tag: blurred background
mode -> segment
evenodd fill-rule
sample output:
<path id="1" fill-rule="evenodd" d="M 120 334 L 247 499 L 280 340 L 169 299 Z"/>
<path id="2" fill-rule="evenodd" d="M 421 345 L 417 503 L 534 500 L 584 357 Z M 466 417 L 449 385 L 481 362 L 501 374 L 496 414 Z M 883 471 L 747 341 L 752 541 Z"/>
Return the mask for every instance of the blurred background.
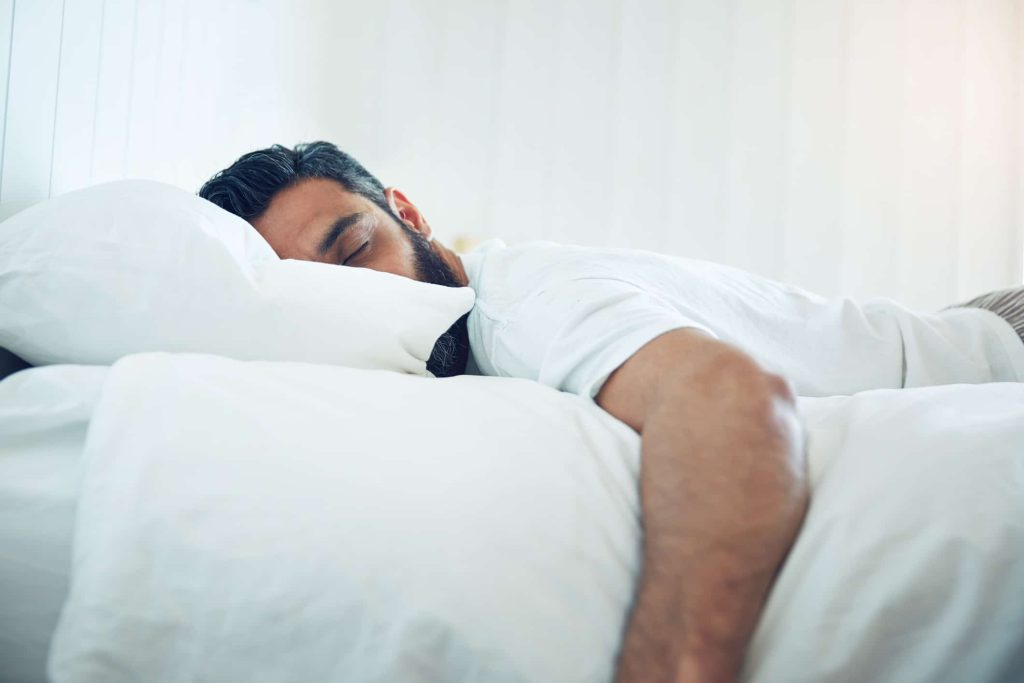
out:
<path id="1" fill-rule="evenodd" d="M 830 295 L 890 296 L 920 307 L 937 307 L 988 289 L 1021 282 L 1024 226 L 1024 0 L 258 0 L 0 0 L 0 91 L 3 102 L 0 202 L 27 202 L 119 177 L 149 177 L 193 189 L 245 151 L 271 144 L 327 139 L 353 154 L 386 183 L 401 188 L 425 213 L 442 241 L 466 245 L 490 237 L 632 247 L 728 263 Z"/>

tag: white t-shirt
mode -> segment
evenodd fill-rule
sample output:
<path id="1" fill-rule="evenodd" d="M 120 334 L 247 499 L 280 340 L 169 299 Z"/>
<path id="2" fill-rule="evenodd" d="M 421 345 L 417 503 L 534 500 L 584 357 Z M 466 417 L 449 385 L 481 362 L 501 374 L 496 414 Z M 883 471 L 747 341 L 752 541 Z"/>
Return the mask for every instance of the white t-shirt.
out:
<path id="1" fill-rule="evenodd" d="M 676 328 L 697 328 L 746 351 L 766 369 L 788 378 L 801 396 L 845 395 L 868 389 L 998 381 L 1024 381 L 1024 345 L 1010 326 L 992 312 L 978 309 L 954 309 L 936 313 L 914 313 L 888 299 L 878 299 L 860 303 L 847 299 L 828 300 L 802 290 L 723 265 L 632 250 L 589 248 L 537 242 L 509 247 L 494 239 L 462 258 L 470 283 L 478 298 L 467 324 L 474 361 L 484 374 L 532 379 L 560 390 L 594 398 L 609 375 L 648 341 Z"/>

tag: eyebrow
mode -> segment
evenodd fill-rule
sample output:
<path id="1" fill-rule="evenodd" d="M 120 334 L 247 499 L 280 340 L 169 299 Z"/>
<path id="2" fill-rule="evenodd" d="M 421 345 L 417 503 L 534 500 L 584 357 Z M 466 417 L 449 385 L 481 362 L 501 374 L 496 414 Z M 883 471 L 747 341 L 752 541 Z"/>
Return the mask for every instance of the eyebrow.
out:
<path id="1" fill-rule="evenodd" d="M 340 218 L 335 221 L 317 248 L 318 254 L 322 256 L 326 255 L 331 249 L 346 229 L 359 221 L 364 216 L 360 211 Z"/>

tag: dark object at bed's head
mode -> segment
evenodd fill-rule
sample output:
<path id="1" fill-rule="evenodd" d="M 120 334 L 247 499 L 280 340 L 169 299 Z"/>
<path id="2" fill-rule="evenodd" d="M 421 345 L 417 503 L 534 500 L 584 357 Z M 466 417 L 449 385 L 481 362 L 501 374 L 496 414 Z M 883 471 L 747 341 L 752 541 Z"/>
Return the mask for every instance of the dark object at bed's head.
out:
<path id="1" fill-rule="evenodd" d="M 19 357 L 4 348 L 0 347 L 0 381 L 12 374 L 23 369 L 30 367 L 30 365 Z"/>

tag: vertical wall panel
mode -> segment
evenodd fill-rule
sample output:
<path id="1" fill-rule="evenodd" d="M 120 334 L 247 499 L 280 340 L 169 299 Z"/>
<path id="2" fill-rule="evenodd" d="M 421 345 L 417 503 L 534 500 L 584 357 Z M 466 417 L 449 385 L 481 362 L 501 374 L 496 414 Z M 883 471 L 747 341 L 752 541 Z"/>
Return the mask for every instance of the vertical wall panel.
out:
<path id="1" fill-rule="evenodd" d="M 504 4 L 499 2 L 448 5 L 445 10 L 444 33 L 434 94 L 430 108 L 434 110 L 434 123 L 430 130 L 429 164 L 432 169 L 423 188 L 426 194 L 416 199 L 426 211 L 432 226 L 437 226 L 438 237 L 448 243 L 457 235 L 467 232 L 479 232 L 487 219 L 491 199 L 489 143 L 494 138 L 496 83 L 491 76 L 498 66 Z M 441 200 L 452 185 L 463 190 L 463 202 L 446 202 Z M 459 135 L 450 135 L 451 130 L 461 131 Z"/>
<path id="2" fill-rule="evenodd" d="M 767 3 L 762 0 L 740 0 L 737 5 L 735 20 L 736 38 L 732 85 L 732 147 L 729 194 L 732 204 L 729 223 L 725 226 L 724 247 L 729 256 L 729 263 L 742 268 L 753 269 L 772 277 L 781 277 L 781 250 L 788 165 L 786 161 L 789 99 L 791 6 L 788 0 Z"/>
<path id="3" fill-rule="evenodd" d="M 387 9 L 383 48 L 380 58 L 386 83 L 377 99 L 378 149 L 383 151 L 381 169 L 390 178 L 400 179 L 401 184 L 421 202 L 430 202 L 436 178 L 431 169 L 442 162 L 431 155 L 438 117 L 438 86 L 441 76 L 441 61 L 445 45 L 435 37 L 446 35 L 446 5 L 428 6 L 415 0 L 390 0 Z"/>
<path id="4" fill-rule="evenodd" d="M 162 131 L 158 130 L 157 101 L 158 91 L 163 85 L 158 80 L 163 44 L 164 33 L 162 28 L 164 0 L 141 0 L 137 5 L 134 23 L 135 27 L 132 50 L 133 58 L 132 63 L 128 123 L 125 154 L 125 175 L 132 177 L 152 177 L 156 161 L 159 157 L 159 141 Z"/>
<path id="5" fill-rule="evenodd" d="M 350 91 L 347 74 L 369 58 L 366 51 L 356 60 L 343 59 L 348 32 L 360 30 L 357 22 L 340 31 L 332 29 L 330 4 L 324 0 L 222 0 L 214 4 L 205 0 L 167 1 L 163 4 L 165 21 L 179 10 L 171 5 L 183 5 L 177 56 L 160 58 L 177 83 L 178 93 L 170 138 L 177 138 L 176 147 L 169 152 L 175 163 L 174 182 L 192 190 L 243 153 L 276 142 L 288 144 L 327 136 L 325 93 L 333 91 L 355 99 L 362 95 Z M 168 51 L 168 26 L 163 51 Z"/>
<path id="6" fill-rule="evenodd" d="M 671 82 L 675 67 L 678 19 L 678 3 L 674 0 L 650 0 L 642 3 L 622 2 L 620 10 L 620 26 L 618 34 L 618 62 L 615 66 L 615 103 L 611 111 L 613 118 L 611 147 L 608 161 L 614 182 L 606 219 L 606 244 L 660 250 L 666 242 L 671 191 L 671 147 L 665 144 L 664 131 L 673 128 L 672 94 L 662 84 Z"/>
<path id="7" fill-rule="evenodd" d="M 104 0 L 101 46 L 97 83 L 95 132 L 92 155 L 92 183 L 98 183 L 125 177 L 125 167 L 131 98 L 136 5 L 135 0 Z"/>
<path id="8" fill-rule="evenodd" d="M 794 0 L 792 14 L 788 118 L 786 135 L 788 167 L 784 206 L 784 231 L 781 237 L 781 279 L 832 296 L 841 294 L 842 241 L 844 138 L 846 107 L 847 24 L 848 0 Z"/>
<path id="9" fill-rule="evenodd" d="M 7 103 L 9 69 L 13 35 L 12 36 L 13 24 L 14 0 L 0 0 L 0 169 L 2 171 Z M 2 196 L 2 173 L 0 173 L 0 196 Z"/>
<path id="10" fill-rule="evenodd" d="M 150 160 L 150 170 L 156 178 L 179 181 L 175 174 L 177 169 L 175 161 L 181 150 L 187 148 L 187 140 L 182 136 L 179 124 L 180 106 L 182 43 L 185 3 L 164 0 L 159 29 L 161 34 L 159 39 L 161 47 L 156 73 L 157 90 L 155 102 L 154 123 L 156 134 L 154 159 Z"/>
<path id="11" fill-rule="evenodd" d="M 53 166 L 50 179 L 49 194 L 59 194 L 88 185 L 91 181 L 93 140 L 96 111 L 98 74 L 103 12 L 103 0 L 65 0 L 61 60 L 54 131 Z"/>
<path id="12" fill-rule="evenodd" d="M 860 297 L 884 296 L 894 291 L 897 285 L 896 274 L 901 217 L 901 163 L 903 151 L 902 124 L 906 112 L 903 107 L 905 60 L 904 32 L 906 24 L 905 5 L 896 6 L 886 0 L 863 0 L 852 3 L 849 15 L 849 35 L 847 107 L 844 180 L 845 184 L 843 237 L 844 259 L 842 266 L 844 290 L 854 292 Z"/>
<path id="13" fill-rule="evenodd" d="M 242 100 L 233 104 L 220 92 L 222 82 L 230 83 L 233 77 L 246 78 L 235 62 L 243 56 L 233 54 L 226 46 L 238 40 L 237 31 L 228 39 L 222 38 L 220 29 L 231 7 L 226 1 L 212 4 L 203 0 L 187 0 L 182 50 L 184 57 L 181 74 L 181 144 L 191 151 L 188 157 L 179 159 L 179 176 L 184 187 L 196 190 L 200 181 L 233 160 L 234 153 L 226 154 L 237 127 L 249 125 L 240 120 L 250 115 Z M 290 95 L 289 88 L 278 73 L 271 72 L 265 75 L 269 81 L 278 83 L 281 88 L 280 97 L 287 102 Z M 283 16 L 276 30 L 287 35 L 291 29 L 291 19 Z M 260 120 L 273 119 L 277 113 L 273 107 L 253 115 Z M 254 55 L 253 71 L 258 73 L 261 60 Z M 227 110 L 221 111 L 220 102 Z"/>
<path id="14" fill-rule="evenodd" d="M 907 111 L 902 130 L 902 164 L 903 170 L 901 208 L 903 219 L 901 238 L 893 250 L 900 255 L 899 290 L 903 296 L 927 308 L 937 308 L 951 303 L 955 297 L 957 231 L 961 216 L 959 199 L 962 122 L 961 104 L 965 72 L 962 58 L 964 42 L 963 3 L 959 0 L 915 0 L 908 4 L 908 19 L 905 43 L 907 64 L 903 107 Z"/>
<path id="15" fill-rule="evenodd" d="M 665 244 L 666 251 L 692 257 L 720 260 L 729 258 L 721 244 L 722 229 L 730 221 L 730 174 L 733 64 L 735 0 L 708 3 L 691 0 L 680 4 L 676 56 L 675 79 L 670 85 L 672 92 L 674 126 L 667 132 L 672 150 L 670 219 Z"/>
<path id="16" fill-rule="evenodd" d="M 507 3 L 501 71 L 497 74 L 499 91 L 497 99 L 498 114 L 494 185 L 496 194 L 492 217 L 493 233 L 509 241 L 550 238 L 552 226 L 550 213 L 551 193 L 560 191 L 552 174 L 553 151 L 558 131 L 549 104 L 556 99 L 556 71 L 553 66 L 559 64 L 561 51 L 557 38 L 561 31 L 562 3 L 543 0 L 525 0 Z"/>
<path id="17" fill-rule="evenodd" d="M 200 107 L 204 144 L 194 158 L 205 160 L 207 176 L 227 163 L 220 150 L 237 146 L 240 131 L 256 129 L 253 123 L 277 122 L 285 109 L 279 105 L 267 107 L 259 116 L 249 117 L 244 114 L 250 110 L 243 84 L 265 79 L 279 86 L 278 99 L 283 104 L 301 102 L 312 110 L 316 103 L 301 89 L 301 83 L 308 78 L 307 71 L 294 63 L 297 46 L 291 40 L 301 16 L 306 16 L 307 0 L 293 0 L 290 10 L 283 10 L 281 0 L 269 0 L 269 6 L 276 8 L 280 20 L 266 33 L 266 39 L 274 41 L 263 46 L 268 58 L 277 62 L 269 68 L 264 58 L 257 58 L 251 51 L 242 49 L 247 36 L 239 29 L 228 32 L 221 31 L 218 27 L 227 26 L 241 27 L 246 25 L 252 3 L 247 0 L 223 0 L 210 8 L 209 3 L 199 4 L 189 12 L 197 14 L 196 19 L 204 24 L 202 71 L 190 71 L 186 76 L 188 81 L 201 80 L 208 95 L 208 106 Z M 210 69 L 209 64 L 222 65 L 216 69 Z M 297 112 L 305 110 L 293 106 L 289 108 Z M 213 16 L 205 16 L 211 9 Z"/>
<path id="18" fill-rule="evenodd" d="M 616 68 L 622 48 L 621 0 L 570 0 L 562 5 L 558 41 L 561 47 L 557 64 L 550 65 L 554 72 L 551 111 L 556 120 L 559 133 L 551 148 L 551 177 L 556 180 L 550 203 L 551 226 L 548 238 L 557 241 L 579 241 L 579 231 L 583 225 L 589 230 L 588 239 L 594 243 L 607 244 L 613 237 L 612 200 L 619 170 L 615 165 L 614 146 L 616 135 L 615 107 L 621 69 Z"/>
<path id="19" fill-rule="evenodd" d="M 234 159 L 227 159 L 222 138 L 233 135 L 233 131 L 217 129 L 218 75 L 218 36 L 224 3 L 209 3 L 202 0 L 186 0 L 182 27 L 180 77 L 178 83 L 178 117 L 176 123 L 179 148 L 188 150 L 188 155 L 178 154 L 175 174 L 176 182 L 188 189 L 197 189 L 200 181 Z M 240 125 L 237 119 L 247 114 L 244 107 L 240 104 L 231 106 L 230 113 L 234 115 L 234 125 Z M 265 114 L 261 112 L 252 115 L 260 118 Z M 280 28 L 287 30 L 286 20 Z"/>
<path id="20" fill-rule="evenodd" d="M 375 3 L 329 3 L 329 18 L 333 39 L 327 62 L 330 66 L 325 81 L 335 141 L 342 149 L 349 151 L 365 164 L 375 168 L 381 161 L 381 144 L 386 141 L 378 136 L 377 114 L 380 110 L 382 91 L 391 85 L 385 75 L 382 61 L 378 59 L 365 59 L 365 55 L 374 53 L 384 43 L 387 30 L 388 3 L 382 0 Z M 333 66 L 358 63 L 361 68 L 340 70 Z M 401 178 L 389 181 L 400 184 Z"/>
<path id="21" fill-rule="evenodd" d="M 960 172 L 960 224 L 957 254 L 957 299 L 998 287 L 1014 278 L 1017 260 L 1014 250 L 1008 249 L 1007 234 L 1014 224 L 1016 203 L 1015 160 L 1008 152 L 1012 148 L 1016 129 L 1024 124 L 1013 118 L 1015 91 L 1007 85 L 1014 81 L 1015 44 L 1016 29 L 1014 0 L 973 0 L 964 3 L 964 22 L 966 33 L 963 56 L 965 69 L 970 76 L 963 91 L 963 136 Z"/>
<path id="22" fill-rule="evenodd" d="M 427 5 L 416 0 L 391 0 L 388 10 L 384 40 L 379 57 L 385 76 L 383 87 L 378 99 L 379 109 L 376 113 L 378 124 L 379 149 L 386 150 L 381 159 L 383 173 L 390 177 L 399 178 L 413 196 L 429 197 L 433 181 L 432 139 L 438 115 L 437 90 L 443 46 L 435 37 L 445 35 L 446 13 L 443 6 Z"/>
<path id="23" fill-rule="evenodd" d="M 1014 277 L 1011 282 L 1015 284 L 1024 284 L 1024 124 L 1019 123 L 1024 120 L 1024 1 L 1019 1 L 1016 8 L 1017 14 L 1017 32 L 1015 40 L 1017 47 L 1016 77 L 1017 89 L 1017 99 L 1014 119 L 1017 123 L 1015 127 L 1015 136 L 1017 147 L 1017 191 L 1016 195 L 1017 205 L 1017 227 L 1016 234 L 1017 244 L 1013 251 L 1017 254 L 1018 264 Z"/>
<path id="24" fill-rule="evenodd" d="M 4 147 L 0 202 L 21 202 L 45 198 L 48 192 L 52 159 L 55 108 L 59 70 L 63 0 L 34 0 L 15 4 Z"/>

